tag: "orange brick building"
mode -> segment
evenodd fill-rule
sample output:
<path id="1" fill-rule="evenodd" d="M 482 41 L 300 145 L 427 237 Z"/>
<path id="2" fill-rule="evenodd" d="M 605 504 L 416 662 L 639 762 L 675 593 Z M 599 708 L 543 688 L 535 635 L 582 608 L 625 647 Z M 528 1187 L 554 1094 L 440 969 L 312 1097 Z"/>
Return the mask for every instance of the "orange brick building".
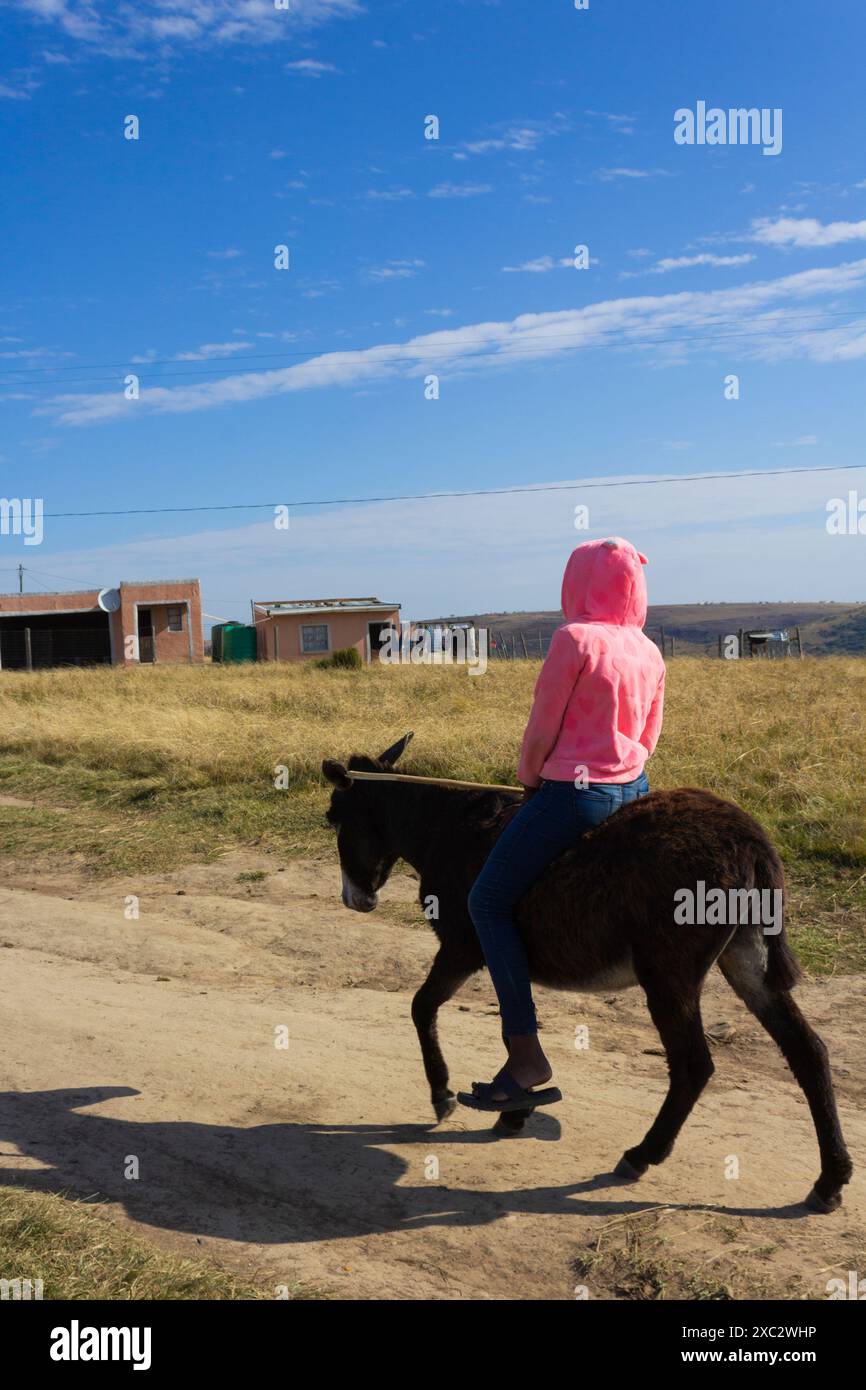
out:
<path id="1" fill-rule="evenodd" d="M 124 581 L 116 588 L 33 594 L 0 594 L 0 667 L 8 669 L 38 669 L 64 665 L 182 663 L 203 661 L 203 636 L 199 580 Z"/>

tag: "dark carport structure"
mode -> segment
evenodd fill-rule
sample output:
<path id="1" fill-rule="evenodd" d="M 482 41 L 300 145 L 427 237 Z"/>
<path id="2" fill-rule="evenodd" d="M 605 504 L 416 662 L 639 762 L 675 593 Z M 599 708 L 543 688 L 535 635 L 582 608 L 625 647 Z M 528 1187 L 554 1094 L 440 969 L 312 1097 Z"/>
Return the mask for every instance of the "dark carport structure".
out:
<path id="1" fill-rule="evenodd" d="M 4 669 L 40 669 L 61 666 L 87 666 L 95 664 L 110 664 L 112 659 L 108 613 L 95 603 L 89 608 L 59 609 L 22 613 L 0 612 L 0 666 Z"/>

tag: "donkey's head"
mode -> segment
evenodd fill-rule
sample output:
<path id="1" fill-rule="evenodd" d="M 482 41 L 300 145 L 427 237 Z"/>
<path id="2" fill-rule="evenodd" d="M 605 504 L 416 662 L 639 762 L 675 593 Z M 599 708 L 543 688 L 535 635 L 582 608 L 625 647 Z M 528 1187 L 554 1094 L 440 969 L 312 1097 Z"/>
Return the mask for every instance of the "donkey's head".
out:
<path id="1" fill-rule="evenodd" d="M 322 764 L 323 775 L 334 787 L 327 815 L 327 821 L 338 829 L 337 841 L 342 874 L 342 901 L 346 907 L 363 912 L 373 911 L 377 904 L 379 890 L 386 881 L 398 856 L 391 847 L 386 827 L 375 814 L 370 785 L 351 779 L 351 771 L 387 771 L 392 768 L 404 751 L 413 735 L 410 731 L 376 759 L 355 755 L 350 758 L 348 768 L 338 761 L 325 759 Z"/>

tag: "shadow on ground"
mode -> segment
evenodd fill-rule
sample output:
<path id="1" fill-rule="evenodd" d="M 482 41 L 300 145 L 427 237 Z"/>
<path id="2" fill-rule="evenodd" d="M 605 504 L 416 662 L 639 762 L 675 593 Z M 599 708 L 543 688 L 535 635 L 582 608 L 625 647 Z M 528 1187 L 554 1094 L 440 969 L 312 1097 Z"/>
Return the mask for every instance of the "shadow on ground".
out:
<path id="1" fill-rule="evenodd" d="M 415 1125 L 284 1123 L 238 1128 L 174 1121 L 139 1121 L 96 1114 L 91 1108 L 114 1098 L 139 1096 L 131 1087 L 0 1093 L 0 1178 L 11 1185 L 119 1203 L 131 1219 L 146 1225 L 206 1237 L 271 1245 L 294 1244 L 412 1229 L 486 1225 L 512 1214 L 550 1214 L 603 1217 L 649 1211 L 661 1204 L 638 1197 L 638 1189 L 605 1172 L 564 1186 L 519 1188 L 501 1192 L 448 1185 L 455 1150 L 465 1145 L 512 1144 L 559 1138 L 559 1124 L 552 1115 L 534 1115 L 526 1138 L 498 1139 L 489 1128 L 470 1131 Z M 718 1214 L 793 1219 L 807 1215 L 801 1204 L 767 1208 L 666 1202 L 667 1210 L 710 1210 Z M 439 1158 L 439 1178 L 427 1180 L 424 1172 L 430 1157 Z M 138 1179 L 125 1178 L 132 1156 L 138 1160 Z M 410 1145 L 415 1150 L 407 1160 L 389 1150 Z M 588 1193 L 611 1193 L 588 1201 Z"/>

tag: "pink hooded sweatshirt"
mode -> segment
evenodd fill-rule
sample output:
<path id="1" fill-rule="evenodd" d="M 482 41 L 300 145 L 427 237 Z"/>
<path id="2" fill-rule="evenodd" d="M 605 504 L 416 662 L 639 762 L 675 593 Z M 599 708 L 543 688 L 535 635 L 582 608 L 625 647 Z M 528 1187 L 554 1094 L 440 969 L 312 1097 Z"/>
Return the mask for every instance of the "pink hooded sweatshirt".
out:
<path id="1" fill-rule="evenodd" d="M 661 731 L 665 669 L 658 647 L 642 633 L 648 605 L 643 569 L 646 559 L 628 541 L 618 538 L 585 542 L 573 551 L 564 570 L 561 607 L 566 620 L 555 632 L 535 688 L 534 700 L 522 747 L 517 778 L 527 786 L 537 786 L 540 780 L 624 783 L 639 777 Z"/>

